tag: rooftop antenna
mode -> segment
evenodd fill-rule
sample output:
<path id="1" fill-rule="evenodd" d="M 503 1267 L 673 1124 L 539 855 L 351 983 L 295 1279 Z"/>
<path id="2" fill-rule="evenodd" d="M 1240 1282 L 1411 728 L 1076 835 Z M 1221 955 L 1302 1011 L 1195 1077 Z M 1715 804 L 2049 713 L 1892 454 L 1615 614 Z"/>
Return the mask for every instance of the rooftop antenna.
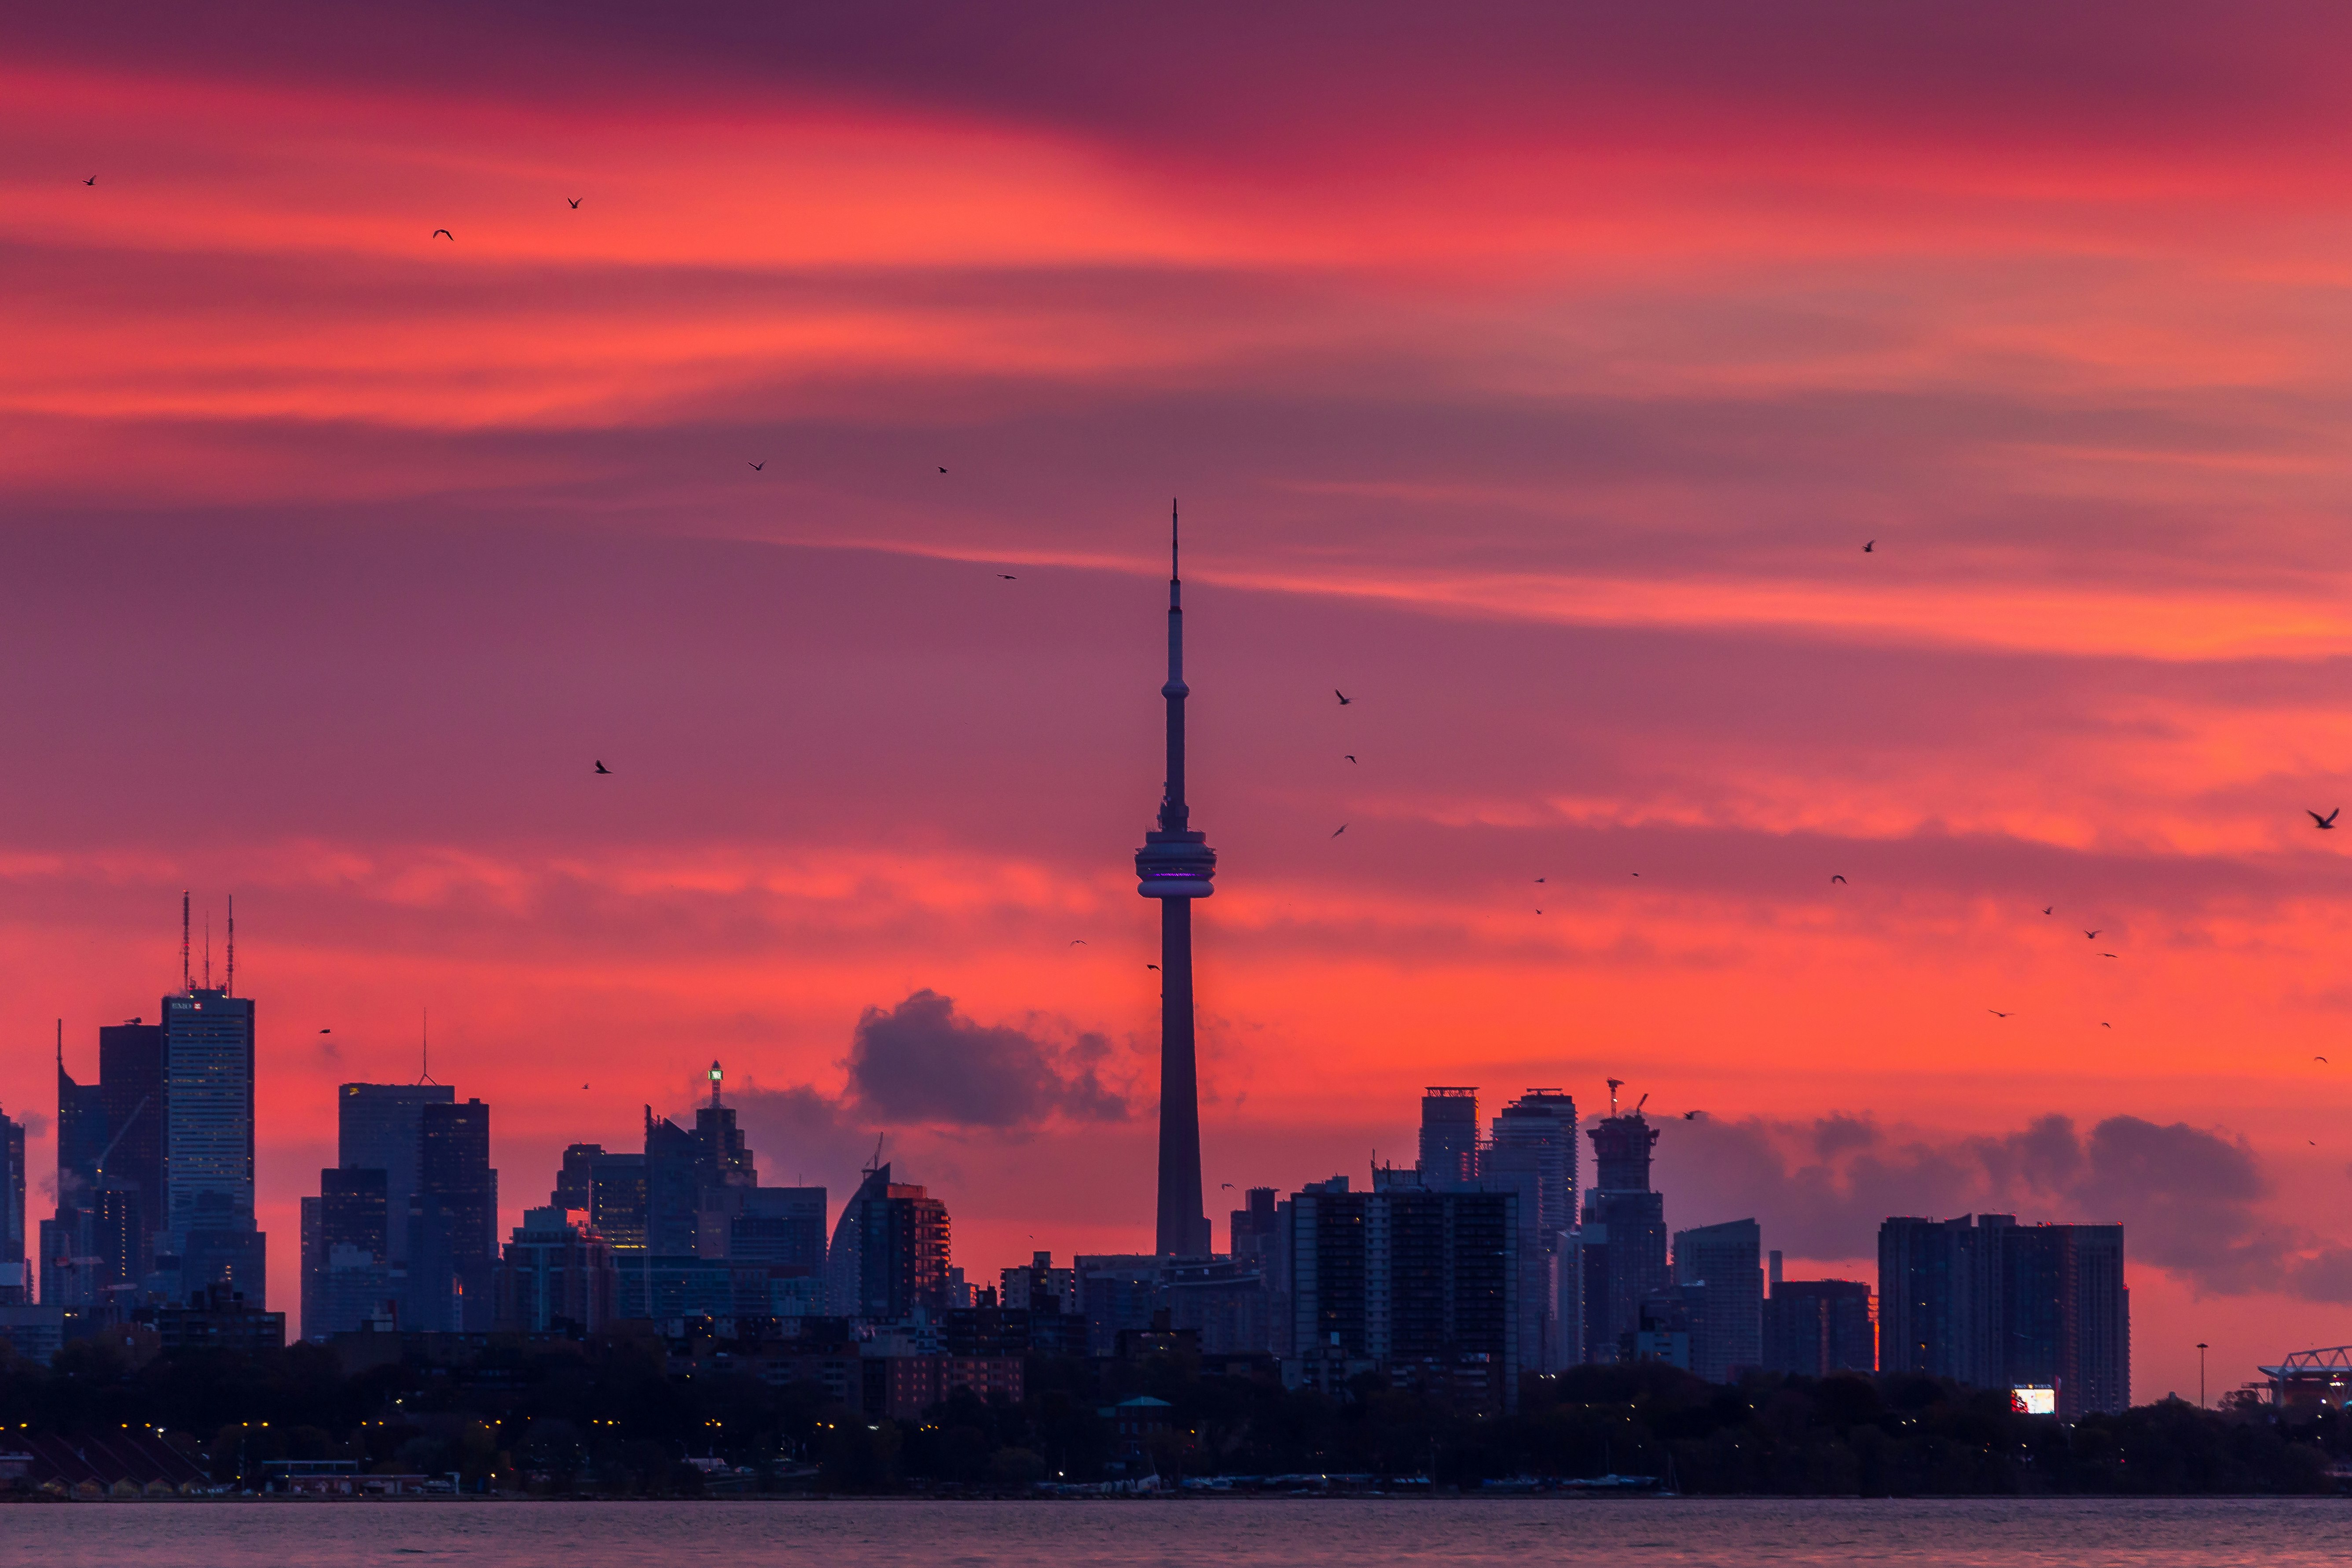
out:
<path id="1" fill-rule="evenodd" d="M 61 1073 L 62 1069 L 62 1021 L 60 1017 L 56 1023 L 57 1039 L 56 1049 L 57 1064 Z"/>
<path id="2" fill-rule="evenodd" d="M 212 989 L 212 959 L 210 946 L 210 921 L 208 912 L 206 925 L 206 934 L 204 953 L 204 971 L 205 989 Z"/>
<path id="3" fill-rule="evenodd" d="M 184 889 L 183 902 L 183 993 L 193 990 L 190 961 L 190 893 Z"/>
<path id="4" fill-rule="evenodd" d="M 232 893 L 227 900 L 226 964 L 223 990 L 225 995 L 234 995 L 234 899 Z"/>
<path id="5" fill-rule="evenodd" d="M 1633 1115 L 1639 1116 L 1643 1108 L 1646 1103 L 1647 1094 L 1645 1091 L 1633 1109 Z"/>
<path id="6" fill-rule="evenodd" d="M 437 1080 L 432 1079 L 429 1072 L 429 1008 L 422 1008 L 421 1013 L 420 1037 L 421 1068 L 418 1084 L 437 1084 Z"/>
<path id="7" fill-rule="evenodd" d="M 1611 1110 L 1610 1113 L 1612 1118 L 1618 1114 L 1618 1097 L 1617 1092 L 1624 1081 L 1612 1078 L 1606 1080 L 1610 1094 Z"/>
<path id="8" fill-rule="evenodd" d="M 874 1154 L 865 1172 L 869 1176 L 879 1170 L 881 1163 L 881 1154 L 885 1134 L 877 1134 L 877 1144 Z"/>

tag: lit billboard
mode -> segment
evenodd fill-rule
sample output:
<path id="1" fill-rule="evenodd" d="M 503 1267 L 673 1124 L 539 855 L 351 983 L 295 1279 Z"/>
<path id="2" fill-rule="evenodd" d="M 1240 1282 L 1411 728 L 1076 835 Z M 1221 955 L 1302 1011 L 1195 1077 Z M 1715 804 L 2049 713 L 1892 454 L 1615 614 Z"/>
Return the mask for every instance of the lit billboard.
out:
<path id="1" fill-rule="evenodd" d="M 2013 1412 L 2031 1415 L 2051 1415 L 2055 1414 L 2055 1393 L 2053 1388 L 2046 1386 L 2025 1385 L 2013 1387 L 2011 1391 L 2011 1404 Z"/>

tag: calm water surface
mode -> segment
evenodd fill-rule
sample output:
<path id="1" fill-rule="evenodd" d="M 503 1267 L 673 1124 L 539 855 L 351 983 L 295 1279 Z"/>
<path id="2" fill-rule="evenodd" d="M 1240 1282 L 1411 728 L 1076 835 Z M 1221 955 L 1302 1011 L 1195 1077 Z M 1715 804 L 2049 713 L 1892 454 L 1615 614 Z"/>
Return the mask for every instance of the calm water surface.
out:
<path id="1" fill-rule="evenodd" d="M 751 1564 L 803 1563 L 842 1568 L 1083 1568 L 1087 1565 L 1354 1565 L 1718 1564 L 2126 1565 L 2336 1564 L 2352 1561 L 2352 1500 L 1853 1501 L 1560 1500 L 1382 1501 L 1221 1500 L 1154 1502 L 300 1503 L 249 1501 L 0 1508 L 0 1561 L 63 1568 L 171 1565 L 174 1568 L 417 1568 L 431 1563 L 494 1563 L 505 1568 L 749 1568 Z"/>

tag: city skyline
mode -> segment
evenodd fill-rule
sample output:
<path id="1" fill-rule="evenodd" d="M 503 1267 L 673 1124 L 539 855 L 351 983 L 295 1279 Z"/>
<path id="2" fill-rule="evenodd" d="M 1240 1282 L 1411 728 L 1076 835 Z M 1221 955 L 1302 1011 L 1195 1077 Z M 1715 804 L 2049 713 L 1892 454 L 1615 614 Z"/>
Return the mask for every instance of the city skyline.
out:
<path id="1" fill-rule="evenodd" d="M 1286 16 L 835 19 L 805 37 L 753 10 L 705 31 L 600 12 L 557 37 L 494 5 L 413 25 L 263 0 L 253 36 L 158 6 L 123 26 L 62 13 L 27 20 L 6 68 L 9 442 L 0 455 L 12 563 L 0 586 L 12 764 L 0 780 L 0 930 L 21 980 L 0 999 L 0 1110 L 26 1123 L 35 1211 L 56 1150 L 55 1070 L 96 1082 L 100 1029 L 152 1010 L 180 970 L 170 902 L 236 889 L 238 991 L 258 997 L 253 1176 L 276 1301 L 293 1301 L 299 1201 L 336 1158 L 335 1086 L 411 1081 L 429 1008 L 436 1073 L 493 1107 L 502 1237 L 573 1142 L 637 1149 L 646 1106 L 688 1126 L 715 1056 L 772 1180 L 846 1194 L 873 1150 L 954 1205 L 960 1250 L 1136 1252 L 1156 1245 L 1162 926 L 1129 876 L 1139 811 L 1164 784 L 1162 508 L 1185 504 L 1191 795 L 1228 874 L 1192 925 L 1202 1196 L 1219 1224 L 1234 1195 L 1410 1161 L 1412 1100 L 1431 1084 L 1650 1097 L 1673 1225 L 1757 1219 L 1800 1279 L 1864 1273 L 1886 1214 L 2123 1222 L 2133 1237 L 2134 1387 L 2150 1395 L 2297 1348 L 2352 1339 L 2352 1147 L 2342 1141 L 2346 823 L 2345 656 L 2336 219 L 2336 18 L 1883 16 L 1704 8 L 1691 26 L 1507 8 L 1412 30 Z"/>

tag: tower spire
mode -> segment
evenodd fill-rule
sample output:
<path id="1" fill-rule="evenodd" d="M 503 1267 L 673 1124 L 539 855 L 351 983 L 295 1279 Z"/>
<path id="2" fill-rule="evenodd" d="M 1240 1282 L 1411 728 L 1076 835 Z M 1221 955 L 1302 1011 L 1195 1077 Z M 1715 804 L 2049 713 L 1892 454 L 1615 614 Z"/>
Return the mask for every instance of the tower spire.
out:
<path id="1" fill-rule="evenodd" d="M 1156 1250 L 1161 1256 L 1207 1256 L 1212 1237 L 1202 1204 L 1191 939 L 1191 900 L 1212 895 L 1215 857 L 1202 833 L 1191 829 L 1185 785 L 1185 702 L 1190 693 L 1183 676 L 1179 510 L 1171 499 L 1167 679 L 1160 691 L 1166 705 L 1166 773 L 1157 826 L 1136 858 L 1139 894 L 1161 901 L 1162 1047 Z"/>
<path id="2" fill-rule="evenodd" d="M 232 894 L 227 896 L 227 921 L 226 972 L 223 989 L 225 995 L 234 995 L 235 952 L 234 898 Z"/>
<path id="3" fill-rule="evenodd" d="M 183 902 L 183 993 L 193 990 L 191 964 L 191 908 L 190 892 L 184 889 Z"/>

